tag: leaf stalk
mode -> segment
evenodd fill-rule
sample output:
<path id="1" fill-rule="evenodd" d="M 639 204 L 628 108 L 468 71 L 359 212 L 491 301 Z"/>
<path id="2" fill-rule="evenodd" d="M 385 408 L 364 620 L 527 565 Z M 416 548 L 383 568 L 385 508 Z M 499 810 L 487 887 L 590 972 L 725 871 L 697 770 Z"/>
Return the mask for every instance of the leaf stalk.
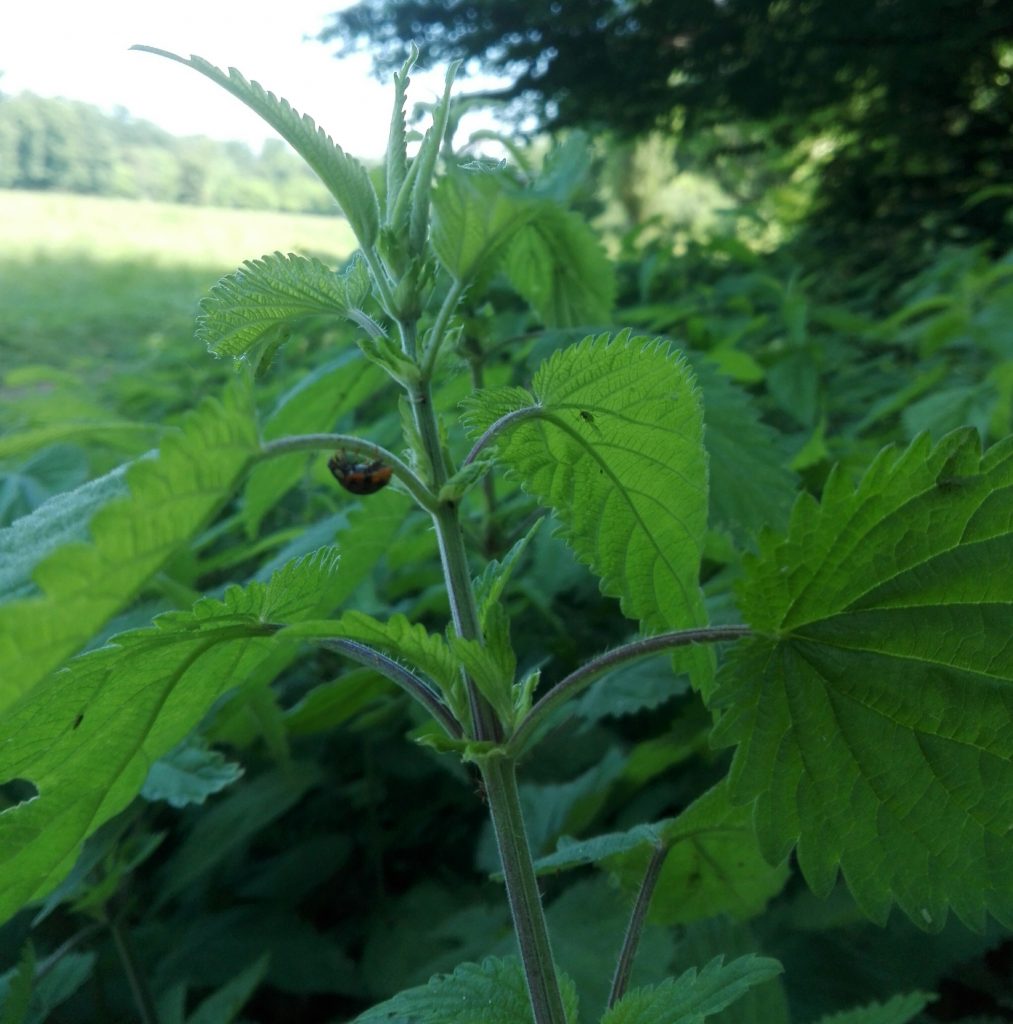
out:
<path id="1" fill-rule="evenodd" d="M 727 625 L 695 628 L 668 632 L 638 639 L 593 658 L 553 686 L 530 710 L 520 723 L 506 745 L 507 754 L 517 758 L 534 743 L 539 730 L 560 706 L 583 691 L 602 676 L 620 666 L 625 665 L 665 650 L 674 649 L 696 643 L 716 643 L 736 640 L 751 634 L 750 627 L 743 625 Z"/>

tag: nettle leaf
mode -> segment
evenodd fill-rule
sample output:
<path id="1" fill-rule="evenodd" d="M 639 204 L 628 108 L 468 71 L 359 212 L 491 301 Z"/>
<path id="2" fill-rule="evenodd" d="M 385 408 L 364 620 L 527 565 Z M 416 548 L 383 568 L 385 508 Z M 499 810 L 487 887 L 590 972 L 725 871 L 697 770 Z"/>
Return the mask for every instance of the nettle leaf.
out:
<path id="1" fill-rule="evenodd" d="M 301 323 L 317 317 L 344 317 L 361 306 L 369 294 L 371 285 L 365 262 L 358 256 L 339 275 L 317 259 L 276 252 L 254 260 L 247 260 L 240 269 L 218 281 L 200 305 L 195 334 L 215 356 L 246 357 L 256 365 L 260 360 L 260 353 Z"/>
<path id="2" fill-rule="evenodd" d="M 561 208 L 554 202 L 529 199 L 531 206 L 530 220 L 512 236 L 505 255 L 505 270 L 514 288 L 532 307 L 547 326 L 562 327 L 608 322 L 616 290 L 614 270 L 592 229 L 576 214 Z"/>
<path id="3" fill-rule="evenodd" d="M 650 632 L 701 625 L 706 621 L 698 579 L 707 512 L 707 459 L 703 444 L 703 414 L 698 390 L 686 361 L 662 343 L 624 332 L 613 339 L 603 333 L 556 353 L 536 370 L 531 393 L 516 387 L 479 392 L 466 403 L 466 422 L 476 435 L 504 416 L 513 417 L 495 440 L 498 459 L 520 476 L 523 486 L 555 511 L 563 525 L 563 535 L 576 554 L 601 577 L 603 593 L 619 598 L 623 612 Z M 705 685 L 712 665 L 710 652 L 690 648 L 686 653 L 699 685 Z"/>
<path id="4" fill-rule="evenodd" d="M 722 782 L 700 797 L 677 818 L 564 845 L 554 853 L 536 862 L 540 874 L 595 862 L 618 877 L 623 888 L 636 893 L 644 877 L 648 863 L 657 849 L 668 848 L 651 902 L 650 920 L 668 925 L 686 923 L 724 912 L 743 919 L 758 914 L 783 887 L 790 873 L 786 862 L 772 868 L 764 859 L 752 827 L 750 807 L 730 804 L 726 785 Z"/>
<path id="5" fill-rule="evenodd" d="M 676 979 L 669 979 L 657 985 L 647 986 L 630 991 L 601 1018 L 600 1024 L 701 1024 L 743 996 L 749 989 L 778 975 L 782 969 L 777 960 L 748 954 L 725 964 L 722 957 L 717 957 L 701 969 L 691 968 Z"/>
<path id="6" fill-rule="evenodd" d="M 355 1018 L 356 1024 L 388 1024 L 399 1021 L 410 1021 L 414 1024 L 524 1024 L 531 1021 L 532 1014 L 523 971 L 518 958 L 489 958 L 480 964 L 470 963 L 462 964 L 449 975 L 437 975 L 425 985 L 406 990 Z M 568 978 L 561 976 L 560 982 L 566 1019 L 569 1024 L 574 1024 L 577 1016 L 577 997 L 575 988 Z"/>
<path id="7" fill-rule="evenodd" d="M 724 710 L 714 740 L 738 745 L 731 771 L 733 798 L 755 802 L 755 821 L 768 859 L 782 860 L 795 843 L 800 867 L 815 893 L 827 894 L 840 868 L 861 909 L 881 923 L 895 901 L 920 928 L 939 929 L 951 907 L 964 922 L 980 930 L 987 911 L 1008 925 L 1013 919 L 1013 646 L 1010 641 L 1013 597 L 1013 438 L 981 454 L 976 431 L 962 429 L 933 446 L 924 436 L 904 450 L 885 449 L 854 490 L 841 472 L 830 475 L 821 504 L 805 497 L 797 503 L 786 538 L 766 537 L 759 557 L 747 560 L 740 600 L 746 619 L 761 635 L 742 640 L 729 652 L 713 705 Z"/>
<path id="8" fill-rule="evenodd" d="M 693 359 L 692 364 L 704 396 L 705 440 L 710 462 L 710 510 L 712 524 L 727 529 L 736 539 L 745 539 L 765 526 L 777 529 L 783 528 L 798 490 L 798 477 L 787 467 L 788 455 L 780 435 L 762 421 L 754 399 L 704 359 Z"/>
<path id="9" fill-rule="evenodd" d="M 210 520 L 230 496 L 259 446 L 254 417 L 246 394 L 230 389 L 222 401 L 208 399 L 184 419 L 181 430 L 167 435 L 156 457 L 136 460 L 126 471 L 128 494 L 106 502 L 88 523 L 91 542 L 73 542 L 52 548 L 44 531 L 36 534 L 38 549 L 33 552 L 35 592 L 0 605 L 0 663 L 5 667 L 0 689 L 0 708 L 22 695 L 81 647 L 136 595 L 146 580 Z M 17 537 L 29 536 L 36 515 L 48 522 L 49 510 L 44 506 L 16 526 Z M 0 531 L 0 549 L 4 546 L 5 531 Z"/>
<path id="10" fill-rule="evenodd" d="M 935 996 L 928 993 L 914 992 L 895 996 L 884 1003 L 875 1002 L 864 1006 L 821 1017 L 818 1024 L 908 1024 L 931 1002 L 935 1000 Z"/>
<path id="11" fill-rule="evenodd" d="M 370 248 L 376 240 L 379 229 L 379 206 L 376 194 L 365 168 L 354 158 L 345 153 L 308 115 L 300 115 L 286 100 L 266 91 L 258 82 L 248 82 L 236 68 L 230 68 L 227 73 L 194 54 L 188 59 L 173 53 L 150 46 L 135 46 L 134 49 L 164 57 L 194 69 L 234 95 L 274 128 L 310 166 L 337 201 L 362 247 Z"/>
<path id="12" fill-rule="evenodd" d="M 8 710 L 0 721 L 0 781 L 19 779 L 31 784 L 39 795 L 0 814 L 0 870 L 5 882 L 0 894 L 0 922 L 26 903 L 44 897 L 69 872 L 86 837 L 123 809 L 140 792 L 152 764 L 181 742 L 223 692 L 243 681 L 274 650 L 272 621 L 284 615 L 290 621 L 315 613 L 321 582 L 336 569 L 336 553 L 326 550 L 286 567 L 267 583 L 228 589 L 222 600 L 201 599 L 191 611 L 165 614 L 148 628 L 121 634 L 112 644 L 76 659 Z"/>
<path id="13" fill-rule="evenodd" d="M 498 256 L 512 237 L 533 214 L 534 208 L 530 201 L 518 194 L 507 192 L 503 181 L 488 173 L 467 173 L 458 169 L 444 176 L 435 188 L 432 199 L 432 246 L 444 268 L 458 281 L 467 282 L 480 273 L 485 265 Z"/>

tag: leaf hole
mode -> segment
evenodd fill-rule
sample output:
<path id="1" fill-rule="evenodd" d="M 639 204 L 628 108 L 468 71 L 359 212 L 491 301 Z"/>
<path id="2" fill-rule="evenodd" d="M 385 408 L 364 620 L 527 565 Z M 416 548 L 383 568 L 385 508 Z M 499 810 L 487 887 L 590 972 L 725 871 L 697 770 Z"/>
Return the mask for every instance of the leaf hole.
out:
<path id="1" fill-rule="evenodd" d="M 13 778 L 4 783 L 0 784 L 0 812 L 10 809 L 19 805 L 27 803 L 39 797 L 39 790 L 33 783 L 26 779 L 20 778 Z"/>

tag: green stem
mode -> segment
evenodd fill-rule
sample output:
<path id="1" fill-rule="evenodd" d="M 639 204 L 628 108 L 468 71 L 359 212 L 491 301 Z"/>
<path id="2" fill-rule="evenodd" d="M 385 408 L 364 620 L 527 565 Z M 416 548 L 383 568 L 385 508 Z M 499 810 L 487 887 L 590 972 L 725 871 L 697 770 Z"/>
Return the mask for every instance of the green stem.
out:
<path id="1" fill-rule="evenodd" d="M 450 318 L 456 308 L 464 289 L 464 284 L 455 279 L 452 283 L 437 315 L 436 319 L 430 332 L 429 343 L 423 354 L 422 371 L 423 378 L 427 379 L 431 378 Z"/>
<path id="2" fill-rule="evenodd" d="M 494 755 L 482 764 L 482 775 L 503 871 L 507 894 L 534 1016 L 535 1024 L 567 1024 L 537 879 L 526 833 L 517 784 L 515 761 Z"/>
<path id="3" fill-rule="evenodd" d="M 390 657 L 360 642 L 341 638 L 326 638 L 313 641 L 320 646 L 334 651 L 364 666 L 371 668 L 388 678 L 421 704 L 443 728 L 447 735 L 457 740 L 462 737 L 462 728 L 438 693 L 422 679 Z"/>
<path id="4" fill-rule="evenodd" d="M 591 659 L 551 688 L 529 711 L 510 738 L 506 749 L 510 756 L 519 757 L 533 742 L 539 729 L 561 705 L 584 690 L 600 677 L 620 666 L 659 652 L 695 643 L 714 643 L 735 640 L 751 634 L 750 627 L 743 625 L 727 625 L 674 631 L 642 638 Z"/>
<path id="5" fill-rule="evenodd" d="M 142 1024 L 158 1024 L 158 1017 L 153 998 L 120 923 L 110 920 L 108 925 L 123 968 Z"/>
<path id="6" fill-rule="evenodd" d="M 659 846 L 654 849 L 639 890 L 628 925 L 612 982 L 607 1008 L 613 1007 L 622 997 L 627 989 L 635 956 L 646 919 L 647 911 L 663 865 L 669 850 L 668 846 Z"/>
<path id="7" fill-rule="evenodd" d="M 432 513 L 436 504 L 435 496 L 409 466 L 391 452 L 381 446 L 351 435 L 333 434 L 304 434 L 284 437 L 265 442 L 261 446 L 258 458 L 268 458 L 295 452 L 313 450 L 341 450 L 361 456 L 370 461 L 381 461 L 392 468 L 394 476 L 402 482 L 421 507 Z"/>

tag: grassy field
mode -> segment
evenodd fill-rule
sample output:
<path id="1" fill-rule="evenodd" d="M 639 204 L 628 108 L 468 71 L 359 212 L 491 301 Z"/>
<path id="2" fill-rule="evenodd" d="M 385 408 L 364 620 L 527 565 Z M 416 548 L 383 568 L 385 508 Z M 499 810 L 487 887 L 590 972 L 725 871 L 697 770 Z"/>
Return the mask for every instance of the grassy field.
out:
<path id="1" fill-rule="evenodd" d="M 196 207 L 92 197 L 0 190 L 0 373 L 6 377 L 11 371 L 40 364 L 89 375 L 107 363 L 145 362 L 157 349 L 189 345 L 196 303 L 218 278 L 236 268 L 243 260 L 276 250 L 313 254 L 329 262 L 341 261 L 355 245 L 345 220 L 330 217 Z"/>

